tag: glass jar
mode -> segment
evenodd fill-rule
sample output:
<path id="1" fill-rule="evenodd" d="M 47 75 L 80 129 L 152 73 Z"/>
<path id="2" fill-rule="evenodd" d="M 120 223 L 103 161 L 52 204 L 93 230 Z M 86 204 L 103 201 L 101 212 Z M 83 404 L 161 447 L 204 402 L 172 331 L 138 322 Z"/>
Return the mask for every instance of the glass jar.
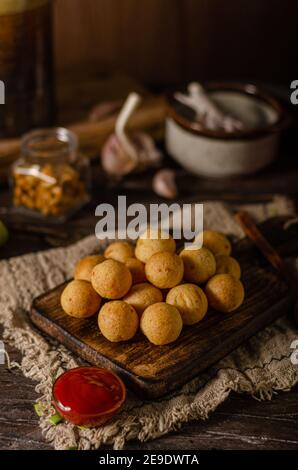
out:
<path id="1" fill-rule="evenodd" d="M 9 137 L 18 136 L 33 128 L 49 126 L 53 123 L 54 111 L 54 96 L 52 50 L 52 0 L 0 0 L 0 79 L 5 85 L 5 105 L 0 107 L 0 137 Z"/>
<path id="2" fill-rule="evenodd" d="M 12 180 L 13 206 L 32 215 L 38 215 L 58 221 L 64 221 L 77 210 L 89 201 L 89 162 L 87 158 L 78 153 L 78 139 L 74 133 L 64 128 L 35 130 L 25 135 L 22 140 L 21 149 L 22 156 L 12 165 Z"/>

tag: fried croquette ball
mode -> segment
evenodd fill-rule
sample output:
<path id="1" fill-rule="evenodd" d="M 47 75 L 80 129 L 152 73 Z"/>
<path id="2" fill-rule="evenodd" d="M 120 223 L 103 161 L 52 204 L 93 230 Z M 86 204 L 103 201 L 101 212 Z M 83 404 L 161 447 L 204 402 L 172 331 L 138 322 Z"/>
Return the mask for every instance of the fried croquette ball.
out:
<path id="1" fill-rule="evenodd" d="M 137 258 L 145 264 L 153 254 L 160 252 L 166 252 L 175 253 L 176 249 L 176 244 L 172 237 L 168 234 L 168 238 L 161 238 L 162 234 L 161 230 L 147 229 L 147 231 L 142 234 L 138 240 L 136 245 L 135 254 L 136 258 Z"/>
<path id="2" fill-rule="evenodd" d="M 231 255 L 231 244 L 227 237 L 221 233 L 214 231 L 209 230 L 205 230 L 196 236 L 194 243 L 197 241 L 198 243 L 202 243 L 202 246 L 208 249 L 212 252 L 214 256 L 225 255 Z M 203 237 L 203 242 L 202 240 Z"/>
<path id="3" fill-rule="evenodd" d="M 102 255 L 90 255 L 79 260 L 75 266 L 75 270 L 74 277 L 76 279 L 82 280 L 91 281 L 91 274 L 94 267 L 98 264 L 99 264 L 105 260 L 105 257 Z"/>
<path id="4" fill-rule="evenodd" d="M 214 257 L 212 253 L 206 248 L 202 247 L 202 248 L 194 250 L 195 249 L 185 249 L 181 251 L 180 256 L 183 261 L 184 265 L 184 279 L 189 282 L 199 284 L 204 283 L 211 277 L 215 274 L 216 270 L 216 262 Z"/>
<path id="5" fill-rule="evenodd" d="M 141 317 L 140 326 L 143 333 L 148 339 L 152 343 L 156 345 L 165 345 L 171 343 L 177 339 L 181 332 L 183 324 L 181 316 L 177 308 L 164 302 L 158 302 L 146 308 Z"/>
<path id="6" fill-rule="evenodd" d="M 133 284 L 144 282 L 146 281 L 145 269 L 145 265 L 141 261 L 136 258 L 128 258 L 125 262 L 125 264 L 128 268 L 130 271 L 132 276 L 132 280 Z"/>
<path id="7" fill-rule="evenodd" d="M 94 267 L 91 277 L 91 282 L 93 287 L 98 294 L 102 297 L 109 299 L 118 299 L 124 296 L 129 290 L 132 284 L 132 276 L 128 268 L 122 263 L 113 259 L 109 259 Z"/>
<path id="8" fill-rule="evenodd" d="M 153 304 L 158 302 L 162 302 L 163 298 L 162 293 L 158 288 L 148 283 L 140 283 L 133 286 L 123 299 L 126 302 L 134 307 L 134 308 L 140 317 L 144 310 L 149 306 Z"/>
<path id="9" fill-rule="evenodd" d="M 240 280 L 229 274 L 217 274 L 209 280 L 206 286 L 205 291 L 208 301 L 211 307 L 216 310 L 222 312 L 231 312 L 235 310 L 243 303 L 244 297 L 244 289 L 243 285 Z"/>
<path id="10" fill-rule="evenodd" d="M 104 252 L 104 254 L 105 258 L 109 259 L 113 259 L 124 263 L 128 258 L 134 257 L 134 247 L 130 244 L 128 242 L 122 241 L 119 241 L 111 243 Z"/>
<path id="11" fill-rule="evenodd" d="M 240 279 L 241 275 L 241 269 L 239 264 L 237 260 L 233 257 L 224 255 L 221 255 L 216 257 L 216 274 L 229 274 L 233 275 L 236 279 Z"/>
<path id="12" fill-rule="evenodd" d="M 168 304 L 172 305 L 178 309 L 182 318 L 183 324 L 188 325 L 192 325 L 202 320 L 207 313 L 208 305 L 207 298 L 205 294 L 201 288 L 193 284 L 182 284 L 171 289 L 167 295 L 166 300 Z"/>
<path id="13" fill-rule="evenodd" d="M 101 309 L 98 316 L 98 325 L 101 332 L 105 338 L 112 342 L 127 341 L 134 337 L 138 329 L 139 323 L 139 318 L 134 308 L 126 302 L 119 300 L 106 302 Z"/>
<path id="14" fill-rule="evenodd" d="M 183 277 L 184 272 L 184 268 L 182 259 L 175 253 L 163 252 L 158 252 L 152 256 L 148 261 L 145 266 L 145 271 L 148 281 L 158 288 L 163 289 L 171 288 L 175 286 L 180 283 Z"/>
<path id="15" fill-rule="evenodd" d="M 91 316 L 98 312 L 101 302 L 101 298 L 98 294 L 93 288 L 90 282 L 83 280 L 73 280 L 67 284 L 63 291 L 61 295 L 61 305 L 64 311 L 69 315 L 76 318 L 86 318 Z"/>

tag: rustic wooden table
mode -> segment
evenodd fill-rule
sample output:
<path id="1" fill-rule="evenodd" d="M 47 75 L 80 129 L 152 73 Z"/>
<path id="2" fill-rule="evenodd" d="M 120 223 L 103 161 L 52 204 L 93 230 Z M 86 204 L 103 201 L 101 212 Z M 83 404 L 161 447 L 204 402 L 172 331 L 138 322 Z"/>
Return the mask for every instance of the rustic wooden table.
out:
<path id="1" fill-rule="evenodd" d="M 180 431 L 148 443 L 129 442 L 127 449 L 294 449 L 298 449 L 298 386 L 289 392 L 276 395 L 271 401 L 260 402 L 249 396 L 232 394 L 227 401 L 215 411 L 207 421 L 187 424 Z M 283 142 L 281 156 L 271 168 L 253 177 L 221 181 L 201 179 L 180 172 L 179 182 L 181 190 L 180 200 L 191 201 L 202 201 L 208 199 L 219 199 L 242 202 L 270 200 L 275 193 L 287 194 L 297 201 L 298 180 L 297 146 L 293 130 Z M 126 194 L 129 200 L 147 203 L 159 200 L 152 193 L 150 188 L 151 174 L 143 176 L 141 183 L 136 178 L 129 178 L 124 185 L 112 188 L 107 186 L 99 176 L 95 166 L 93 176 L 94 183 L 92 203 L 65 226 L 57 229 L 57 234 L 50 236 L 36 233 L 14 215 L 4 217 L 10 228 L 10 241 L 0 249 L 0 258 L 5 258 L 62 244 L 64 240 L 56 236 L 68 230 L 78 238 L 93 232 L 95 223 L 94 208 L 99 202 L 116 202 L 117 194 Z M 43 439 L 38 426 L 38 420 L 32 405 L 37 397 L 34 383 L 22 375 L 18 370 L 8 371 L 4 366 L 0 366 L 0 388 L 1 404 L 0 427 L 0 449 L 49 449 L 50 447 Z M 69 86 L 60 87 L 60 105 L 66 109 L 68 116 L 80 118 L 97 98 L 102 97 L 102 86 L 94 80 L 87 82 L 72 82 L 73 91 L 69 92 Z M 0 208 L 9 204 L 9 188 L 3 187 L 0 191 Z M 15 350 L 7 348 L 12 360 L 20 360 L 20 354 Z M 72 101 L 71 96 L 81 96 L 81 109 L 77 111 L 77 105 Z M 113 94 L 118 97 L 120 92 Z"/>

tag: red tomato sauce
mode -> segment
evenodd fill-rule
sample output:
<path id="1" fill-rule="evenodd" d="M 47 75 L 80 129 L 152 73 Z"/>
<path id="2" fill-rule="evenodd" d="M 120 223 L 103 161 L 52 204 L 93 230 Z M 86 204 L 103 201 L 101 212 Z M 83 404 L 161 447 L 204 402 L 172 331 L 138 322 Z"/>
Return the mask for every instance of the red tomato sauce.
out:
<path id="1" fill-rule="evenodd" d="M 53 391 L 54 404 L 58 412 L 68 420 L 75 424 L 86 425 L 94 425 L 103 424 L 119 410 L 125 399 L 125 387 L 121 380 L 113 373 L 103 368 L 93 367 L 79 367 L 70 370 L 61 375 L 54 384 Z"/>

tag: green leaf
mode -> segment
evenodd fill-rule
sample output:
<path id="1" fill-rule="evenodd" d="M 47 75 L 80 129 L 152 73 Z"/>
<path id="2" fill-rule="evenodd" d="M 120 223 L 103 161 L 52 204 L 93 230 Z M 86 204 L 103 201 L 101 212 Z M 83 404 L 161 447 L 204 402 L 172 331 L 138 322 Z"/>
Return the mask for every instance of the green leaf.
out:
<path id="1" fill-rule="evenodd" d="M 41 408 L 41 404 L 38 402 L 34 404 L 34 409 L 38 417 L 39 417 L 43 416 L 43 412 Z"/>
<path id="2" fill-rule="evenodd" d="M 60 423 L 63 419 L 63 418 L 60 414 L 56 413 L 57 414 L 53 415 L 49 418 L 49 422 L 54 425 L 56 425 Z"/>

